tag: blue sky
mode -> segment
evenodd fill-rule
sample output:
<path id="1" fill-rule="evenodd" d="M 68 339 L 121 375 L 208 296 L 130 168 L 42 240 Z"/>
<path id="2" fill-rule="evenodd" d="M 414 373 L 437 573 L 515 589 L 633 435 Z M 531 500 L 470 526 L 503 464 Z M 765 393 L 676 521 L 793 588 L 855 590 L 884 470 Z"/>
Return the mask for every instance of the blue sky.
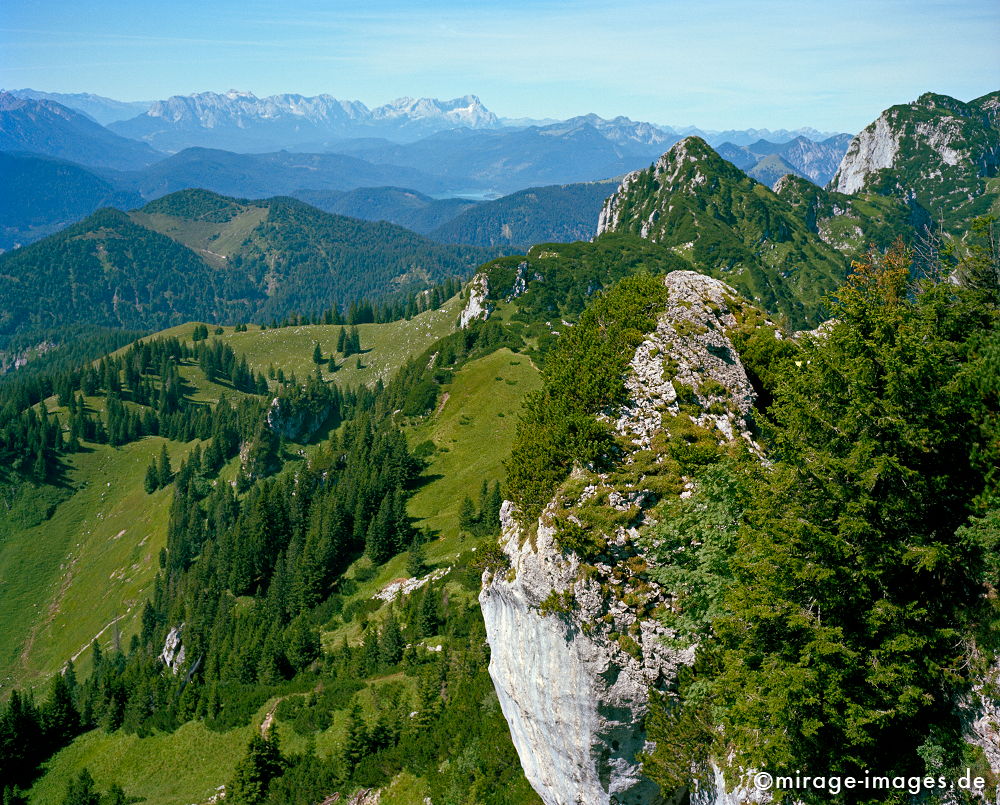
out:
<path id="1" fill-rule="evenodd" d="M 928 89 L 966 99 L 1000 88 L 1000 3 L 995 0 L 855 0 L 819 2 L 815 0 L 696 0 L 510 1 L 367 0 L 364 4 L 313 0 L 184 0 L 150 3 L 139 0 L 3 0 L 0 4 L 0 86 L 70 92 L 88 91 L 128 100 L 153 99 L 204 90 L 249 89 L 262 96 L 279 92 L 326 93 L 375 106 L 403 95 L 449 98 L 474 92 L 499 116 L 565 117 L 590 112 L 670 124 L 725 128 L 814 126 L 822 130 L 856 131 L 889 105 L 910 100 Z"/>

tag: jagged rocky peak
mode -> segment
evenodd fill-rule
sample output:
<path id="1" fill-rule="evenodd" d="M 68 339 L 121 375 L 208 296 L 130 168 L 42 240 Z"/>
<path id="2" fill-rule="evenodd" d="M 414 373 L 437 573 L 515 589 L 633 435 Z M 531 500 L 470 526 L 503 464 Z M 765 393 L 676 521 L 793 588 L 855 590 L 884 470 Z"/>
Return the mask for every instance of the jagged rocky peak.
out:
<path id="1" fill-rule="evenodd" d="M 638 234 L 644 237 L 650 237 L 652 225 L 659 216 L 657 200 L 661 190 L 673 192 L 694 191 L 720 176 L 728 176 L 737 180 L 745 176 L 740 170 L 725 160 L 700 137 L 691 136 L 678 141 L 649 168 L 627 174 L 615 192 L 606 200 L 599 217 L 597 235 L 612 231 L 623 231 L 635 228 L 637 209 L 651 207 L 646 221 L 640 222 Z"/>
<path id="2" fill-rule="evenodd" d="M 642 726 L 650 688 L 670 691 L 681 667 L 693 663 L 694 647 L 679 648 L 664 641 L 667 631 L 654 614 L 670 597 L 646 572 L 653 562 L 640 533 L 659 502 L 690 493 L 690 482 L 678 477 L 668 492 L 633 468 L 655 463 L 671 438 L 683 438 L 681 428 L 700 428 L 719 444 L 742 439 L 755 451 L 750 429 L 755 394 L 727 331 L 737 325 L 737 312 L 744 304 L 733 289 L 721 281 L 691 271 L 675 271 L 664 279 L 670 296 L 655 325 L 635 351 L 625 375 L 627 396 L 622 404 L 599 414 L 631 448 L 609 468 L 577 467 L 531 527 L 519 522 L 513 504 L 503 504 L 501 545 L 510 569 L 485 574 L 480 600 L 491 650 L 490 673 L 528 780 L 547 805 L 656 805 L 664 801 L 655 784 L 643 775 L 638 754 L 650 749 Z M 571 526 L 592 528 L 600 549 L 593 555 L 566 549 L 560 535 Z"/>
<path id="3" fill-rule="evenodd" d="M 499 120 L 494 113 L 485 107 L 476 95 L 467 95 L 446 101 L 430 98 L 416 98 L 404 97 L 372 110 L 372 116 L 376 119 L 394 119 L 403 117 L 414 120 L 444 118 L 457 125 L 473 128 L 491 128 L 499 125 Z"/>
<path id="4" fill-rule="evenodd" d="M 310 96 L 288 93 L 259 97 L 250 91 L 232 89 L 224 93 L 206 92 L 183 96 L 175 96 L 153 103 L 146 114 L 149 118 L 159 118 L 169 122 L 188 122 L 211 128 L 223 125 L 246 125 L 253 120 L 270 121 L 285 119 L 299 119 L 313 123 L 391 121 L 397 122 L 440 121 L 452 126 L 467 126 L 471 128 L 487 128 L 499 125 L 498 119 L 474 95 L 443 101 L 431 98 L 403 98 L 373 109 L 358 101 L 340 100 L 328 94 Z"/>

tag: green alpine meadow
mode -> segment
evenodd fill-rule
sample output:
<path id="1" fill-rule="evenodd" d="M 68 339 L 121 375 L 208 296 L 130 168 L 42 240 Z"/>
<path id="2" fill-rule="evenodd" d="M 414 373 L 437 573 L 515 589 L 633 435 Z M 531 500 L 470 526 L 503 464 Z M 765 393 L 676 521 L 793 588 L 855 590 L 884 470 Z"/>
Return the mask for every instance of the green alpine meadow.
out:
<path id="1" fill-rule="evenodd" d="M 997 74 L 998 9 L 982 0 L 947 7 L 914 0 L 903 19 L 891 0 L 809 6 L 716 4 L 457 3 L 353 9 L 292 0 L 282 8 L 228 1 L 169 9 L 111 0 L 71 10 L 11 0 L 0 81 L 0 265 L 0 805 L 997 805 L 1000 787 L 1000 96 L 986 81 Z"/>

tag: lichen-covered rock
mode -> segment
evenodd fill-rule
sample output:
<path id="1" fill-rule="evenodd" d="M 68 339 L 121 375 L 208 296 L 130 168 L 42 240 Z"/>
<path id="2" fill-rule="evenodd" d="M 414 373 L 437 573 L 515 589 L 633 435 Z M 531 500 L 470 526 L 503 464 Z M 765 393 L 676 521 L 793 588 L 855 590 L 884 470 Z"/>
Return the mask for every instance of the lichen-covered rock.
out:
<path id="1" fill-rule="evenodd" d="M 625 379 L 628 401 L 612 414 L 617 431 L 640 447 L 649 447 L 652 438 L 661 428 L 664 414 L 676 416 L 680 413 L 676 386 L 688 388 L 703 411 L 692 419 L 703 427 L 715 426 L 724 440 L 742 436 L 752 445 L 751 416 L 755 395 L 739 356 L 725 331 L 737 324 L 729 304 L 738 297 L 736 291 L 721 281 L 690 271 L 676 271 L 666 276 L 665 283 L 670 292 L 667 310 L 659 317 L 655 330 L 647 335 L 635 352 Z"/>

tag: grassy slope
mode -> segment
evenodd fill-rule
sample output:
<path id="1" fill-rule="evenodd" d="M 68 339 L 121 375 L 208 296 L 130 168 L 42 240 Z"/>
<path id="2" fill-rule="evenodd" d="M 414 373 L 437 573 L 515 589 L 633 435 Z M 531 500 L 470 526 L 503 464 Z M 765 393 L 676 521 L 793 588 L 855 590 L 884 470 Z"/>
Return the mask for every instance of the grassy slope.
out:
<path id="1" fill-rule="evenodd" d="M 99 788 L 105 789 L 115 781 L 131 796 L 141 796 L 145 805 L 182 805 L 204 801 L 229 779 L 253 732 L 260 723 L 259 718 L 254 724 L 222 733 L 211 732 L 200 722 L 190 722 L 171 734 L 160 734 L 141 739 L 121 732 L 110 734 L 94 730 L 80 737 L 49 761 L 46 773 L 31 790 L 31 801 L 38 804 L 59 802 L 64 795 L 68 782 L 85 766 L 89 769 Z"/>
<path id="2" fill-rule="evenodd" d="M 29 529 L 17 529 L 0 544 L 0 683 L 31 684 L 56 671 L 117 616 L 124 615 L 118 626 L 126 635 L 156 572 L 159 549 L 164 546 L 170 489 L 147 496 L 142 487 L 146 468 L 164 440 L 153 437 L 117 449 L 99 444 L 68 458 L 65 483 L 73 492 L 55 507 L 52 517 Z M 344 368 L 324 376 L 346 385 L 388 380 L 402 362 L 452 330 L 463 301 L 457 297 L 438 310 L 426 312 L 409 321 L 360 326 L 363 369 L 357 370 L 353 356 Z M 222 336 L 259 371 L 273 365 L 302 378 L 315 368 L 311 361 L 313 342 L 318 340 L 327 355 L 335 345 L 339 326 L 307 326 L 238 333 L 227 327 Z M 190 399 L 215 403 L 223 393 L 231 398 L 241 394 L 221 385 L 207 382 L 195 366 L 183 366 L 180 371 L 190 385 Z M 174 468 L 193 446 L 168 442 Z M 185 324 L 155 335 L 190 338 L 194 324 Z M 113 627 L 101 636 L 105 643 L 115 635 Z M 50 399 L 49 409 L 65 416 Z M 92 409 L 100 400 L 90 399 Z"/>
<path id="3" fill-rule="evenodd" d="M 170 490 L 162 490 L 148 497 L 143 489 L 144 471 L 165 440 L 152 436 L 118 449 L 100 445 L 69 457 L 66 481 L 77 490 L 55 508 L 52 518 L 13 535 L 0 546 L 0 667 L 3 683 L 32 684 L 59 669 L 67 659 L 86 647 L 117 616 L 123 616 L 117 627 L 127 635 L 155 576 L 160 548 L 164 547 Z M 174 467 L 194 445 L 167 442 Z M 101 636 L 105 643 L 115 635 L 113 626 Z"/>
<path id="4" fill-rule="evenodd" d="M 448 388 L 448 398 L 428 420 L 409 430 L 408 437 L 411 447 L 431 439 L 440 449 L 432 457 L 424 475 L 426 482 L 411 500 L 409 510 L 418 527 L 427 528 L 435 536 L 424 548 L 429 568 L 445 568 L 453 565 L 457 557 L 472 546 L 461 537 L 458 525 L 458 511 L 465 494 L 476 500 L 483 479 L 491 483 L 504 477 L 503 465 L 512 447 L 517 416 L 523 396 L 540 386 L 538 369 L 525 357 L 503 349 L 468 364 L 459 371 Z M 343 602 L 369 599 L 391 581 L 409 577 L 406 569 L 408 554 L 403 553 L 390 560 L 370 579 L 359 584 L 356 592 Z M 323 643 L 328 648 L 335 647 L 345 636 L 351 643 L 361 640 L 357 620 L 344 625 L 335 619 L 323 636 Z M 362 559 L 346 574 L 352 577 L 359 566 L 368 564 L 368 559 Z M 461 596 L 468 593 L 455 585 L 452 594 Z"/>
<path id="5" fill-rule="evenodd" d="M 261 707 L 249 725 L 222 732 L 212 732 L 201 722 L 189 722 L 170 734 L 160 733 L 144 738 L 119 732 L 108 734 L 99 729 L 86 733 L 53 757 L 46 766 L 45 773 L 32 788 L 30 801 L 35 805 L 45 805 L 60 801 L 70 781 L 85 767 L 92 773 L 98 789 L 105 789 L 117 782 L 128 796 L 141 797 L 143 805 L 185 805 L 205 802 L 230 780 L 237 763 L 243 756 L 248 742 L 278 699 L 272 699 Z M 421 805 L 427 789 L 424 781 L 404 772 L 396 777 L 381 801 L 386 805 Z M 329 728 L 313 736 L 315 749 L 319 756 L 332 756 L 342 741 L 346 727 L 343 711 L 337 711 Z M 303 752 L 308 742 L 282 721 L 276 720 L 272 729 L 277 729 L 283 753 Z M 377 680 L 371 689 L 361 695 L 362 705 L 378 686 Z"/>
<path id="6" fill-rule="evenodd" d="M 81 489 L 57 507 L 52 518 L 31 530 L 32 540 L 19 537 L 0 547 L 0 579 L 11 577 L 10 568 L 39 566 L 1 596 L 0 615 L 13 624 L 27 606 L 44 611 L 66 586 L 54 619 L 39 629 L 29 664 L 18 676 L 37 680 L 57 669 L 65 656 L 76 652 L 130 602 L 142 599 L 155 572 L 159 548 L 164 544 L 170 488 L 147 497 L 141 487 L 145 468 L 163 440 L 151 437 L 118 450 L 102 446 L 71 458 L 70 484 Z M 463 495 L 477 496 L 481 481 L 501 480 L 522 396 L 539 386 L 538 371 L 527 358 L 504 349 L 470 363 L 456 374 L 443 405 L 428 419 L 408 431 L 411 446 L 430 439 L 438 446 L 426 474 L 430 480 L 411 501 L 411 514 L 438 536 L 425 547 L 430 567 L 446 567 L 471 546 L 459 538 L 457 512 Z M 61 796 L 70 777 L 86 765 L 101 787 L 117 780 L 128 792 L 145 796 L 149 805 L 176 805 L 203 801 L 230 777 L 253 729 L 261 722 L 266 705 L 251 726 L 223 733 L 210 732 L 201 724 L 189 724 L 170 735 L 159 734 L 143 739 L 121 733 L 90 732 L 56 755 L 32 792 L 32 802 L 45 803 Z M 334 374 L 337 381 L 351 384 L 390 375 L 400 363 L 452 329 L 463 301 L 454 298 L 441 311 L 430 311 L 409 322 L 359 326 L 367 370 L 345 369 Z M 260 370 L 271 364 L 302 376 L 310 370 L 313 338 L 335 338 L 339 327 L 310 326 L 238 333 L 227 328 L 222 336 Z M 406 553 L 385 565 L 375 577 L 360 584 L 352 599 L 367 599 L 393 579 L 406 576 Z M 405 805 L 424 790 L 424 782 L 402 774 L 387 793 L 386 805 Z M 206 382 L 192 366 L 181 371 L 192 382 L 192 398 L 210 400 L 233 391 Z M 326 646 L 358 638 L 356 621 L 346 624 L 335 620 L 323 636 Z M 342 726 L 337 722 L 315 738 L 318 753 L 329 754 L 338 745 Z M 1 656 L 16 655 L 25 635 L 0 630 Z M 295 751 L 304 740 L 280 722 L 284 748 Z M 174 467 L 193 446 L 168 442 Z M 189 338 L 193 325 L 182 325 L 160 334 Z M 78 557 L 68 583 L 62 571 L 68 556 Z M 470 595 L 456 584 L 451 595 Z M 130 631 L 124 618 L 120 625 L 127 636 Z M 101 640 L 108 641 L 114 630 L 107 630 Z M 80 672 L 87 673 L 85 651 Z M 110 579 L 119 570 L 124 578 Z"/>
<path id="7" fill-rule="evenodd" d="M 254 228 L 266 218 L 267 207 L 249 205 L 231 220 L 223 223 L 190 220 L 161 213 L 147 213 L 135 211 L 128 214 L 134 221 L 169 237 L 189 247 L 209 262 L 218 267 L 225 265 L 226 259 L 235 254 L 249 237 Z"/>
<path id="8" fill-rule="evenodd" d="M 467 365 L 460 371 L 448 389 L 448 399 L 428 421 L 413 429 L 410 434 L 411 446 L 429 439 L 438 447 L 426 474 L 440 477 L 420 489 L 411 502 L 410 513 L 421 520 L 419 524 L 449 539 L 458 536 L 458 509 L 465 495 L 476 498 L 483 480 L 490 482 L 502 480 L 504 473 L 502 465 L 510 452 L 521 401 L 524 395 L 540 386 L 538 371 L 527 357 L 503 349 Z"/>
<path id="9" fill-rule="evenodd" d="M 344 359 L 338 355 L 339 370 L 331 373 L 325 365 L 322 376 L 343 386 L 370 385 L 378 380 L 387 381 L 408 358 L 420 353 L 440 338 L 452 332 L 465 302 L 457 295 L 438 309 L 424 312 L 412 319 L 380 324 L 363 324 L 358 326 L 363 354 Z M 324 358 L 329 358 L 335 351 L 340 325 L 308 325 L 261 330 L 256 325 L 248 325 L 247 332 L 235 332 L 234 327 L 225 327 L 221 336 L 210 334 L 210 338 L 218 337 L 230 345 L 238 355 L 245 356 L 253 371 L 267 372 L 269 367 L 281 368 L 287 374 L 294 372 L 300 380 L 315 371 L 316 366 L 312 361 L 313 347 L 318 341 Z M 165 330 L 151 337 L 172 336 L 188 340 L 195 325 L 190 323 Z M 355 368 L 359 357 L 363 368 Z"/>

